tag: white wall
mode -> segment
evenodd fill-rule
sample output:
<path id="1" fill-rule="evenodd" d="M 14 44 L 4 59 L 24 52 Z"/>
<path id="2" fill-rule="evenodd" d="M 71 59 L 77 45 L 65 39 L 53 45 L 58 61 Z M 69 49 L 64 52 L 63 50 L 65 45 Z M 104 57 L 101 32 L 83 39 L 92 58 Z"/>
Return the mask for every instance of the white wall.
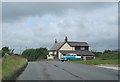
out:
<path id="1" fill-rule="evenodd" d="M 75 50 L 75 47 L 72 47 L 72 50 Z"/>
<path id="2" fill-rule="evenodd" d="M 66 43 L 59 49 L 62 50 L 72 50 L 72 46 L 71 48 L 68 43 Z"/>
<path id="3" fill-rule="evenodd" d="M 49 51 L 49 55 L 54 53 L 52 52 L 52 50 L 50 53 Z"/>
<path id="4" fill-rule="evenodd" d="M 61 56 L 63 56 L 63 54 L 59 52 L 58 53 L 58 58 L 60 59 Z"/>

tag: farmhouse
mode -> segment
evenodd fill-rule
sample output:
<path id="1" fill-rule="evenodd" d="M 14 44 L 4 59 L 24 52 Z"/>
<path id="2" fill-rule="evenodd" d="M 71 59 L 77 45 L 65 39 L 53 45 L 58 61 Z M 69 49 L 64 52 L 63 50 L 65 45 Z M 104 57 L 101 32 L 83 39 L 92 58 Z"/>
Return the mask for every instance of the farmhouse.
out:
<path id="1" fill-rule="evenodd" d="M 47 55 L 47 59 L 52 59 L 56 58 L 60 59 L 60 57 L 69 53 L 73 53 L 78 55 L 82 57 L 81 58 L 85 60 L 89 58 L 93 58 L 91 59 L 95 58 L 94 54 L 93 53 L 89 51 L 89 46 L 87 42 L 80 42 L 68 41 L 68 39 L 69 38 L 65 37 L 65 41 L 63 42 L 59 42 L 58 44 L 56 39 L 54 44 L 49 51 L 49 55 Z"/>

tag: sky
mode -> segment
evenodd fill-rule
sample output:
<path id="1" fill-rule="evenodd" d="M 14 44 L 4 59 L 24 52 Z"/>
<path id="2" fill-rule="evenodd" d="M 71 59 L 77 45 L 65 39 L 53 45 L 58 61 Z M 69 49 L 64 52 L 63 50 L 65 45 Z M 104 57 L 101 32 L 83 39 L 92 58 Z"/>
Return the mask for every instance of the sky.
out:
<path id="1" fill-rule="evenodd" d="M 103 51 L 107 49 L 113 50 L 118 48 L 118 3 L 116 2 L 3 2 L 2 5 L 2 39 L 0 39 L 1 42 L 2 40 L 2 46 L 0 45 L 2 47 L 7 46 L 12 49 L 15 49 L 16 54 L 17 53 L 21 53 L 24 49 L 29 48 L 36 48 L 45 47 L 49 49 L 53 46 L 55 39 L 57 39 L 57 42 L 63 42 L 65 37 L 66 36 L 67 36 L 69 41 L 84 41 L 88 42 L 89 45 L 91 50 L 99 51 Z"/>

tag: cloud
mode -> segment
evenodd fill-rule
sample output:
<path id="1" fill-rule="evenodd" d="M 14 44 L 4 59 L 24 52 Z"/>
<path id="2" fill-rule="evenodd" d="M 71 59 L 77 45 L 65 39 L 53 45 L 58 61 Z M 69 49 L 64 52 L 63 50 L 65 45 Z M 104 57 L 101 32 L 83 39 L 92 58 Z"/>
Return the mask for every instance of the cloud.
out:
<path id="1" fill-rule="evenodd" d="M 2 47 L 2 3 L 0 3 L 0 50 Z"/>
<path id="2" fill-rule="evenodd" d="M 108 7 L 115 4 L 113 3 L 111 3 L 107 2 L 109 3 L 97 2 L 71 2 L 73 3 L 69 2 L 58 2 L 60 3 L 54 2 L 32 2 L 34 3 L 28 2 L 14 2 L 8 3 L 10 2 L 4 2 L 2 5 L 2 11 L 3 17 L 3 21 L 9 22 L 20 19 L 23 17 L 30 16 L 41 16 L 47 13 L 48 15 L 48 13 L 51 14 L 59 15 L 63 15 L 65 11 L 69 9 L 73 9 L 81 11 L 82 14 L 82 12 L 85 13 L 91 12 L 95 10 L 102 9 L 105 7 Z"/>
<path id="3" fill-rule="evenodd" d="M 102 50 L 109 49 L 116 49 L 118 44 L 118 29 L 116 21 L 117 22 L 118 21 L 117 16 L 117 5 L 115 2 L 114 4 L 108 3 L 109 4 L 103 3 L 58 3 L 55 4 L 51 3 L 42 3 L 44 4 L 38 3 L 19 3 L 15 3 L 12 7 L 10 6 L 6 7 L 7 5 L 12 5 L 13 3 L 4 3 L 3 10 L 4 15 L 3 22 L 3 46 L 9 46 L 16 49 L 16 52 L 19 52 L 27 47 L 29 48 L 32 47 L 34 48 L 39 47 L 46 47 L 50 49 L 54 43 L 54 39 L 56 38 L 59 42 L 64 41 L 64 37 L 68 35 L 69 40 L 74 41 L 86 41 L 90 44 L 91 48 L 92 49 L 100 51 Z M 11 13 L 7 14 L 7 10 L 11 11 L 10 10 L 14 11 L 14 14 Z M 27 4 L 27 7 L 25 7 L 25 4 Z M 21 4 L 23 5 L 21 6 L 20 6 L 20 4 Z"/>
<path id="4" fill-rule="evenodd" d="M 2 23 L 0 21 L 0 50 L 2 47 Z"/>

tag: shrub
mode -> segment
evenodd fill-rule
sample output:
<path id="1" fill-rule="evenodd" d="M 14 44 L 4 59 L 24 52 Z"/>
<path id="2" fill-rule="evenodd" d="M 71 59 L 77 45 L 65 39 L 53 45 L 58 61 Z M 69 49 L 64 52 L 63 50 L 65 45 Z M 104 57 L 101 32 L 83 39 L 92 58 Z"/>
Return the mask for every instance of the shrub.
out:
<path id="1" fill-rule="evenodd" d="M 101 55 L 100 54 L 100 59 L 104 60 L 113 59 L 118 59 L 118 54 L 114 54 L 113 52 L 107 52 L 109 51 L 105 52 Z"/>
<path id="2" fill-rule="evenodd" d="M 46 59 L 48 52 L 49 51 L 45 48 L 39 48 L 35 49 L 27 49 L 23 51 L 22 56 L 28 59 L 28 61 L 35 61 L 39 59 Z"/>

